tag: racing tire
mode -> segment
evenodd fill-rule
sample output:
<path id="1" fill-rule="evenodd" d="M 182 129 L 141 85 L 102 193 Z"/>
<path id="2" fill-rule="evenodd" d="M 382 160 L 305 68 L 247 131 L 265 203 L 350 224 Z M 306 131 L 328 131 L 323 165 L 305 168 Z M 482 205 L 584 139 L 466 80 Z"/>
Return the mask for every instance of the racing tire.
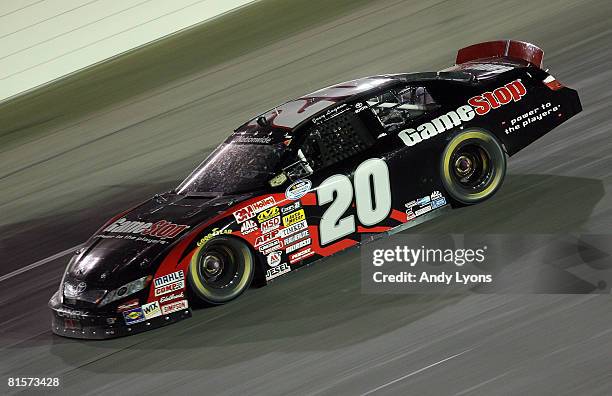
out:
<path id="1" fill-rule="evenodd" d="M 198 301 L 206 305 L 218 305 L 226 303 L 238 297 L 251 285 L 255 268 L 253 254 L 247 245 L 237 238 L 225 237 L 216 237 L 199 247 L 192 257 L 189 265 L 188 276 L 190 295 L 196 297 Z"/>
<path id="2" fill-rule="evenodd" d="M 472 129 L 461 132 L 453 137 L 444 150 L 441 160 L 441 176 L 445 189 L 452 199 L 460 204 L 469 205 L 481 202 L 491 197 L 502 185 L 506 171 L 506 157 L 502 146 L 494 136 L 486 131 L 478 129 Z"/>

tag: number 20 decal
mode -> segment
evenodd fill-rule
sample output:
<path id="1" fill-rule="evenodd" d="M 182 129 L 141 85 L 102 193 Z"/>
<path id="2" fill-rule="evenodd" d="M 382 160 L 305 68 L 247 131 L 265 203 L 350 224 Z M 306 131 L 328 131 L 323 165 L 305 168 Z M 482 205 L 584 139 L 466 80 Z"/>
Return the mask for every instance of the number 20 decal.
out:
<path id="1" fill-rule="evenodd" d="M 350 206 L 354 195 L 357 216 L 361 224 L 365 226 L 372 226 L 384 220 L 388 215 L 391 209 L 391 194 L 388 165 L 381 159 L 373 158 L 365 161 L 358 166 L 354 173 L 354 189 L 349 177 L 339 174 L 330 177 L 323 181 L 317 191 L 317 199 L 319 206 L 332 203 L 320 219 L 320 244 L 324 245 L 346 236 L 356 231 L 356 223 L 353 215 L 342 217 Z"/>

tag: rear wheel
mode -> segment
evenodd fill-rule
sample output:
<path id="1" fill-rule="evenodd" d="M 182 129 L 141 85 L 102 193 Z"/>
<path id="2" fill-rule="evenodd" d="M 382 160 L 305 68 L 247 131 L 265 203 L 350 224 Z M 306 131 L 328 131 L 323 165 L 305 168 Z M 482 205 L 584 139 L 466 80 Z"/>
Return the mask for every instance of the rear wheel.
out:
<path id="1" fill-rule="evenodd" d="M 217 237 L 207 242 L 195 252 L 189 266 L 188 277 L 192 293 L 198 299 L 206 304 L 217 305 L 231 301 L 244 292 L 249 286 L 253 278 L 254 270 L 254 258 L 248 246 L 243 242 L 235 238 L 223 237 Z"/>
<path id="2" fill-rule="evenodd" d="M 463 204 L 474 204 L 485 200 L 493 195 L 502 184 L 506 170 L 506 159 L 505 154 L 497 139 L 487 132 L 482 130 L 468 130 L 458 134 L 449 142 L 443 153 L 441 161 L 441 174 L 443 183 L 449 195 L 456 201 Z"/>

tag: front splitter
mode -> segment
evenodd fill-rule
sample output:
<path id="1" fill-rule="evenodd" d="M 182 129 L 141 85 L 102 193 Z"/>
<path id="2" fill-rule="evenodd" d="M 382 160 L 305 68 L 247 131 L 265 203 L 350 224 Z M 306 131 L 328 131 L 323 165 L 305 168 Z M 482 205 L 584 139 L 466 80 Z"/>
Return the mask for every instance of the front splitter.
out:
<path id="1" fill-rule="evenodd" d="M 99 314 L 94 312 L 78 310 L 58 304 L 54 306 L 50 305 L 52 312 L 52 331 L 59 336 L 82 339 L 107 339 L 120 337 L 139 333 L 171 324 L 192 316 L 192 310 L 189 308 L 143 321 L 138 323 L 127 325 L 123 323 L 123 317 L 120 315 L 106 314 Z"/>

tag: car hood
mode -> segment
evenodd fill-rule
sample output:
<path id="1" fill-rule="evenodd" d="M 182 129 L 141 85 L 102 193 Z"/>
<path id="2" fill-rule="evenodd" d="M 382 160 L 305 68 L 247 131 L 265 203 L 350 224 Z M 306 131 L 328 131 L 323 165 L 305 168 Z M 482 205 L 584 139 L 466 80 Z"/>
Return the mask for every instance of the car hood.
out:
<path id="1" fill-rule="evenodd" d="M 90 238 L 86 245 L 73 259 L 68 267 L 67 278 L 86 282 L 86 284 L 106 289 L 120 286 L 130 281 L 152 273 L 151 267 L 157 263 L 157 258 L 168 250 L 174 243 L 187 235 L 200 224 L 224 212 L 231 206 L 253 196 L 255 194 L 228 195 L 213 195 L 183 196 L 167 194 L 155 197 L 106 225 Z"/>

